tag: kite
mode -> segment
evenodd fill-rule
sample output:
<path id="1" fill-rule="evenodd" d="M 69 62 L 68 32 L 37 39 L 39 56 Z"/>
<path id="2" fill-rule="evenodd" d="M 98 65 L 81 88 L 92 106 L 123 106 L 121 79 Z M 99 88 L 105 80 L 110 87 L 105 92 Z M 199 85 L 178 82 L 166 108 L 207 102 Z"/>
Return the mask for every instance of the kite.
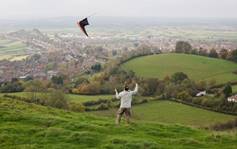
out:
<path id="1" fill-rule="evenodd" d="M 77 24 L 81 29 L 86 36 L 88 37 L 88 35 L 86 31 L 85 26 L 89 25 L 88 19 L 86 18 L 85 18 L 82 20 L 77 22 Z"/>

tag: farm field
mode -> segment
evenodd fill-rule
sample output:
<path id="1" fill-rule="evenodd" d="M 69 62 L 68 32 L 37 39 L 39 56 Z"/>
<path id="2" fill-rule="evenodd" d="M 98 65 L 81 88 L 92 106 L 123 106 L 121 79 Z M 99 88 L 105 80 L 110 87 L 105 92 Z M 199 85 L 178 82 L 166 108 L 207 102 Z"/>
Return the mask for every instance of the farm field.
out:
<path id="1" fill-rule="evenodd" d="M 178 149 L 185 148 L 232 148 L 236 148 L 237 136 L 226 133 L 217 133 L 175 124 L 164 124 L 144 122 L 139 122 L 128 125 L 122 124 L 119 126 L 114 125 L 114 119 L 110 118 L 94 116 L 94 115 L 86 113 L 77 113 L 45 107 L 13 100 L 6 100 L 0 97 L 0 137 L 1 141 L 0 142 L 1 149 L 18 148 L 59 148 L 57 149 L 66 148 L 135 148 L 173 148 L 174 146 Z"/>
<path id="2" fill-rule="evenodd" d="M 148 103 L 140 105 L 133 106 L 132 110 L 134 114 L 132 116 L 135 122 L 140 121 L 144 122 L 165 123 L 175 124 L 176 123 L 193 126 L 200 127 L 210 126 L 211 125 L 219 122 L 223 122 L 237 118 L 234 116 L 228 115 L 201 109 L 193 107 L 178 103 L 167 101 L 153 101 Z M 105 111 L 101 111 L 91 112 L 102 116 L 114 117 L 117 109 L 110 109 L 112 110 Z"/>
<path id="3" fill-rule="evenodd" d="M 170 76 L 176 72 L 183 72 L 187 74 L 190 78 L 197 81 L 202 80 L 216 80 L 217 83 L 224 83 L 230 81 L 237 81 L 237 75 L 232 72 L 237 71 L 237 64 L 229 61 L 218 59 L 205 57 L 201 56 L 182 54 L 176 54 L 172 53 L 170 54 L 161 54 L 157 55 L 147 56 L 136 58 L 125 63 L 121 66 L 125 69 L 134 71 L 138 76 L 155 78 L 156 77 L 162 79 L 167 76 Z"/>
<path id="4" fill-rule="evenodd" d="M 6 59 L 11 60 L 20 60 L 26 58 L 25 51 L 26 53 L 26 45 L 23 43 L 18 41 L 6 40 L 0 40 L 0 60 Z"/>

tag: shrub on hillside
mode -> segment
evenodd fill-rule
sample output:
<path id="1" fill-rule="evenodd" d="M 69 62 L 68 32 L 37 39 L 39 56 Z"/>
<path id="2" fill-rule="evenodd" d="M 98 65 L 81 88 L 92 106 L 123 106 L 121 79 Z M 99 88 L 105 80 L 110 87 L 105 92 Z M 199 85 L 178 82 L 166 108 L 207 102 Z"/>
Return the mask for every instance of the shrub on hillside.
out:
<path id="1" fill-rule="evenodd" d="M 164 95 L 165 98 L 167 99 L 176 97 L 177 93 L 177 88 L 173 83 L 169 83 L 169 84 L 165 86 Z"/>
<path id="2" fill-rule="evenodd" d="M 176 97 L 177 98 L 185 101 L 190 102 L 192 101 L 192 97 L 190 95 L 187 91 L 181 91 L 183 92 L 179 92 Z"/>
<path id="3" fill-rule="evenodd" d="M 211 49 L 209 53 L 209 57 L 216 58 L 218 58 L 218 54 L 215 49 Z"/>
<path id="4" fill-rule="evenodd" d="M 84 106 L 80 103 L 69 103 L 68 108 L 70 110 L 76 112 L 84 112 L 85 110 L 85 106 Z"/>
<path id="5" fill-rule="evenodd" d="M 219 98 L 213 98 L 207 97 L 203 97 L 202 99 L 202 103 L 201 101 L 202 106 L 209 107 L 215 109 L 217 109 L 218 105 L 221 103 L 221 99 Z"/>
<path id="6" fill-rule="evenodd" d="M 59 108 L 63 109 L 67 109 L 68 107 L 68 100 L 66 98 L 65 93 L 64 95 L 63 91 L 57 90 L 53 90 L 55 91 L 52 91 L 48 93 L 46 98 L 45 100 L 45 104 L 48 106 Z"/>
<path id="7" fill-rule="evenodd" d="M 24 88 L 21 82 L 17 81 L 11 81 L 13 82 L 8 82 L 4 84 L 0 85 L 0 92 L 5 93 L 16 92 L 20 92 L 24 90 Z"/>
<path id="8" fill-rule="evenodd" d="M 202 99 L 201 97 L 197 97 L 199 98 L 194 98 L 192 99 L 192 103 L 195 104 L 201 105 Z"/>
<path id="9" fill-rule="evenodd" d="M 178 53 L 191 53 L 192 47 L 189 42 L 183 41 L 179 41 L 176 43 L 175 52 Z"/>
<path id="10" fill-rule="evenodd" d="M 216 124 L 215 125 L 210 128 L 213 129 L 217 131 L 221 131 L 224 130 L 237 128 L 237 119 L 229 121 L 227 121 L 229 122 Z"/>
<path id="11" fill-rule="evenodd" d="M 226 98 L 230 96 L 232 93 L 232 88 L 230 84 L 228 84 L 230 83 L 226 84 L 223 90 L 223 92 Z"/>
<path id="12" fill-rule="evenodd" d="M 188 79 L 188 77 L 185 73 L 181 72 L 178 72 L 174 73 L 171 77 L 171 81 L 177 84 L 177 83 L 181 83 L 183 80 Z"/>

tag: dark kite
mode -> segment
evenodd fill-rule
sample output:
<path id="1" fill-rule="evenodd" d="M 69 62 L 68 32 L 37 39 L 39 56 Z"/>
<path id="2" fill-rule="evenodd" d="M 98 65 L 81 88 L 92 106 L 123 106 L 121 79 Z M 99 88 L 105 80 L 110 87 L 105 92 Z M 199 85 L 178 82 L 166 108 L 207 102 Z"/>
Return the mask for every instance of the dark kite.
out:
<path id="1" fill-rule="evenodd" d="M 78 25 L 86 36 L 88 37 L 87 30 L 86 32 L 85 26 L 89 25 L 88 19 L 86 18 L 85 18 L 82 20 L 77 22 Z"/>

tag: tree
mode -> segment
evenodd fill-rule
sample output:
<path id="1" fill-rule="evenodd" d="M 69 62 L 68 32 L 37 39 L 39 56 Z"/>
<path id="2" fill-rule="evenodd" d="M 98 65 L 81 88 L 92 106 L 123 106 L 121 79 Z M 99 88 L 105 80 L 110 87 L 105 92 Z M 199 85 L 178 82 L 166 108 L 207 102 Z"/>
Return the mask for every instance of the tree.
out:
<path id="1" fill-rule="evenodd" d="M 144 80 L 143 84 L 143 88 L 145 91 L 144 95 L 150 95 L 148 96 L 153 95 L 154 95 L 155 91 L 156 92 L 158 84 L 158 80 L 156 79 L 151 78 L 149 79 Z"/>
<path id="2" fill-rule="evenodd" d="M 192 49 L 191 52 L 191 54 L 196 55 L 198 54 L 198 50 L 196 49 Z"/>
<path id="3" fill-rule="evenodd" d="M 202 48 L 200 48 L 198 52 L 199 55 L 203 56 L 207 56 L 208 55 L 207 50 L 206 50 Z"/>
<path id="4" fill-rule="evenodd" d="M 11 81 L 13 82 L 8 82 L 4 84 L 3 83 L 1 87 L 0 85 L 0 92 L 5 92 L 3 93 L 12 92 L 20 92 L 24 90 L 24 88 L 21 82 L 17 81 Z"/>
<path id="5" fill-rule="evenodd" d="M 37 80 L 31 80 L 33 81 L 28 81 L 25 85 L 25 90 L 23 91 L 30 92 L 28 95 L 29 95 L 29 99 L 33 100 L 34 101 L 38 100 L 38 94 L 41 93 L 46 92 L 46 88 L 42 83 L 41 81 Z"/>
<path id="6" fill-rule="evenodd" d="M 176 44 L 175 51 L 177 53 L 191 53 L 192 47 L 189 42 L 182 41 L 178 41 Z"/>
<path id="7" fill-rule="evenodd" d="M 237 49 L 232 51 L 231 51 L 229 55 L 228 59 L 232 61 L 237 62 Z"/>
<path id="8" fill-rule="evenodd" d="M 101 68 L 101 64 L 97 63 L 95 65 L 91 66 L 91 69 L 95 72 L 99 72 L 100 71 L 102 67 Z"/>
<path id="9" fill-rule="evenodd" d="M 74 87 L 77 87 L 81 84 L 85 83 L 89 83 L 89 81 L 84 77 L 80 77 L 76 78 L 74 82 L 72 83 L 74 83 Z"/>
<path id="10" fill-rule="evenodd" d="M 226 84 L 223 90 L 223 92 L 226 98 L 230 96 L 232 93 L 232 88 L 230 84 L 228 84 L 230 83 Z"/>
<path id="11" fill-rule="evenodd" d="M 226 59 L 228 54 L 228 51 L 225 49 L 221 49 L 219 53 L 219 57 L 223 59 Z"/>
<path id="12" fill-rule="evenodd" d="M 177 72 L 171 76 L 171 81 L 177 84 L 178 83 L 182 82 L 183 80 L 188 79 L 188 77 L 185 73 L 181 72 Z"/>
<path id="13" fill-rule="evenodd" d="M 181 91 L 183 92 L 179 92 L 177 95 L 177 98 L 182 100 L 190 102 L 192 99 L 191 94 L 190 96 L 189 92 L 185 91 Z"/>
<path id="14" fill-rule="evenodd" d="M 51 79 L 52 83 L 58 85 L 63 85 L 64 84 L 64 80 L 63 76 L 53 76 Z"/>
<path id="15" fill-rule="evenodd" d="M 209 53 L 209 57 L 218 58 L 218 54 L 215 49 L 211 49 Z"/>

